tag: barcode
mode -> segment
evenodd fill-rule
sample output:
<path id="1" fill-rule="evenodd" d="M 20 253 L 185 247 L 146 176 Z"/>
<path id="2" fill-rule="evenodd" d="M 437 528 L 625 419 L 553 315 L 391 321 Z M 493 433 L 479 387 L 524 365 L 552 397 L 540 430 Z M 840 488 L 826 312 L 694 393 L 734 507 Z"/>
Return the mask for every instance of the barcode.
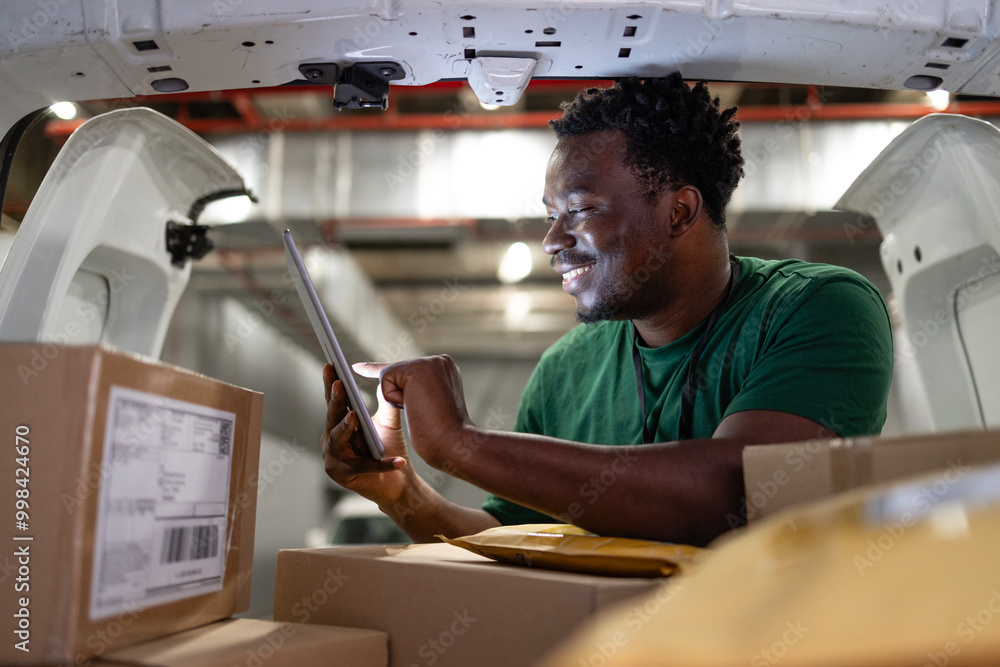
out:
<path id="1" fill-rule="evenodd" d="M 173 563 L 214 557 L 218 555 L 218 525 L 203 525 L 199 526 L 178 527 L 168 528 L 164 536 L 161 563 Z"/>
<path id="2" fill-rule="evenodd" d="M 229 421 L 223 421 L 220 423 L 219 436 L 219 454 L 225 456 L 229 454 L 230 450 L 231 435 L 233 423 Z"/>

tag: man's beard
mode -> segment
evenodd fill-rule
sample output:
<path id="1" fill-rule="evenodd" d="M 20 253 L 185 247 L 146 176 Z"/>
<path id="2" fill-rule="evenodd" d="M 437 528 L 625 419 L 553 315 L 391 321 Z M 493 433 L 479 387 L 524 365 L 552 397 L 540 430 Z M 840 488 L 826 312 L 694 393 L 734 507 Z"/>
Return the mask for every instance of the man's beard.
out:
<path id="1" fill-rule="evenodd" d="M 578 309 L 576 313 L 578 322 L 585 324 L 592 324 L 602 321 L 636 319 L 641 319 L 649 315 L 653 309 L 652 305 L 648 303 L 644 295 L 640 293 L 641 285 L 620 281 L 613 285 L 606 292 L 599 294 L 597 302 L 585 312 Z"/>
<path id="2" fill-rule="evenodd" d="M 592 324 L 603 321 L 609 320 L 624 319 L 617 316 L 619 309 L 611 304 L 603 303 L 597 306 L 586 313 L 577 310 L 576 315 L 578 322 L 585 324 Z"/>
<path id="3" fill-rule="evenodd" d="M 577 308 L 577 319 L 580 323 L 589 324 L 609 320 L 631 320 L 644 319 L 653 315 L 663 307 L 665 292 L 669 288 L 660 269 L 668 259 L 663 254 L 662 246 L 649 250 L 659 254 L 650 256 L 658 262 L 653 266 L 648 259 L 638 270 L 631 271 L 627 276 L 617 275 L 613 282 L 607 283 L 596 295 L 595 301 L 585 313 Z M 614 273 L 614 269 L 605 265 L 601 267 L 607 273 Z"/>

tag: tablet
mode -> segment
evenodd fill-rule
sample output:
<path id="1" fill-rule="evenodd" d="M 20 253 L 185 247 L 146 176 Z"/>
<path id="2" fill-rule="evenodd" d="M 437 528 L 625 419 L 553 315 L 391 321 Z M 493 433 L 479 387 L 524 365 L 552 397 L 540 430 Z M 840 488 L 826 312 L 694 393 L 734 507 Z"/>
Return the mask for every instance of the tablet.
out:
<path id="1" fill-rule="evenodd" d="M 359 415 L 360 432 L 371 457 L 378 460 L 385 456 L 385 451 L 364 401 L 357 386 L 351 369 L 344 356 L 304 264 L 289 230 L 285 230 L 283 234 L 287 266 L 309 319 L 324 352 L 326 359 L 334 368 L 345 389 L 349 406 Z"/>

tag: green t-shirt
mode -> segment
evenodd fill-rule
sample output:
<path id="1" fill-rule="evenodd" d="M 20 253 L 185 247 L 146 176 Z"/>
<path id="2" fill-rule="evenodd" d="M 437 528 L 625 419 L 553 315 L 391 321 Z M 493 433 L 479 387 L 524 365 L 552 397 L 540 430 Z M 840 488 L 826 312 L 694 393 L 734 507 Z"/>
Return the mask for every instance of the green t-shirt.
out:
<path id="1" fill-rule="evenodd" d="M 740 258 L 740 274 L 729 305 L 711 331 L 696 371 L 692 438 L 710 438 L 725 416 L 745 410 L 772 410 L 808 417 L 844 437 L 879 433 L 885 421 L 887 396 L 892 369 L 892 342 L 888 313 L 876 288 L 859 274 L 843 268 L 794 260 L 767 261 L 754 258 Z M 607 445 L 642 444 L 642 427 L 632 350 L 633 327 L 630 321 L 606 321 L 574 328 L 544 353 L 522 396 L 514 430 L 585 443 Z M 706 321 L 676 341 L 656 349 L 640 346 L 646 395 L 647 427 L 657 443 L 677 440 L 681 397 L 692 349 L 703 334 Z M 504 524 L 551 522 L 551 518 L 491 494 L 482 507 Z"/>

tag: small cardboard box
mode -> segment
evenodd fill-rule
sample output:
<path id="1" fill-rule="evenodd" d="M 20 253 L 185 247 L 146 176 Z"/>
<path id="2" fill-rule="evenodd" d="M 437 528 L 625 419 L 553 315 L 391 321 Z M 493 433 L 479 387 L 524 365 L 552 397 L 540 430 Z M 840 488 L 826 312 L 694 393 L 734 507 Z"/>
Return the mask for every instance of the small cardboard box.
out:
<path id="1" fill-rule="evenodd" d="M 219 620 L 249 607 L 261 418 L 263 395 L 152 360 L 100 346 L 64 347 L 48 344 L 1 344 L 0 349 L 0 432 L 7 443 L 0 485 L 0 497 L 6 507 L 0 520 L 6 545 L 0 557 L 0 590 L 4 611 L 0 627 L 0 664 L 76 663 L 111 650 Z"/>
<path id="2" fill-rule="evenodd" d="M 374 629 L 389 633 L 390 666 L 407 667 L 414 665 L 500 667 L 533 664 L 557 643 L 609 605 L 628 597 L 650 593 L 670 580 L 603 577 L 524 568 L 501 564 L 448 544 L 424 544 L 405 547 L 352 547 L 321 549 L 282 550 L 278 554 L 274 619 Z"/>
<path id="3" fill-rule="evenodd" d="M 935 470 L 983 464 L 1000 460 L 1000 430 L 987 431 L 971 431 L 887 438 L 864 438 L 753 446 L 744 449 L 743 456 L 746 508 L 746 517 L 751 523 L 792 505 L 817 500 L 851 489 L 875 483 L 886 482 Z"/>
<path id="4" fill-rule="evenodd" d="M 310 665 L 334 665 L 338 667 L 386 667 L 388 659 L 388 638 L 385 633 L 369 630 L 247 619 L 229 619 L 116 651 L 90 664 L 94 667 L 231 667 L 238 664 L 247 667 L 306 667 Z"/>

